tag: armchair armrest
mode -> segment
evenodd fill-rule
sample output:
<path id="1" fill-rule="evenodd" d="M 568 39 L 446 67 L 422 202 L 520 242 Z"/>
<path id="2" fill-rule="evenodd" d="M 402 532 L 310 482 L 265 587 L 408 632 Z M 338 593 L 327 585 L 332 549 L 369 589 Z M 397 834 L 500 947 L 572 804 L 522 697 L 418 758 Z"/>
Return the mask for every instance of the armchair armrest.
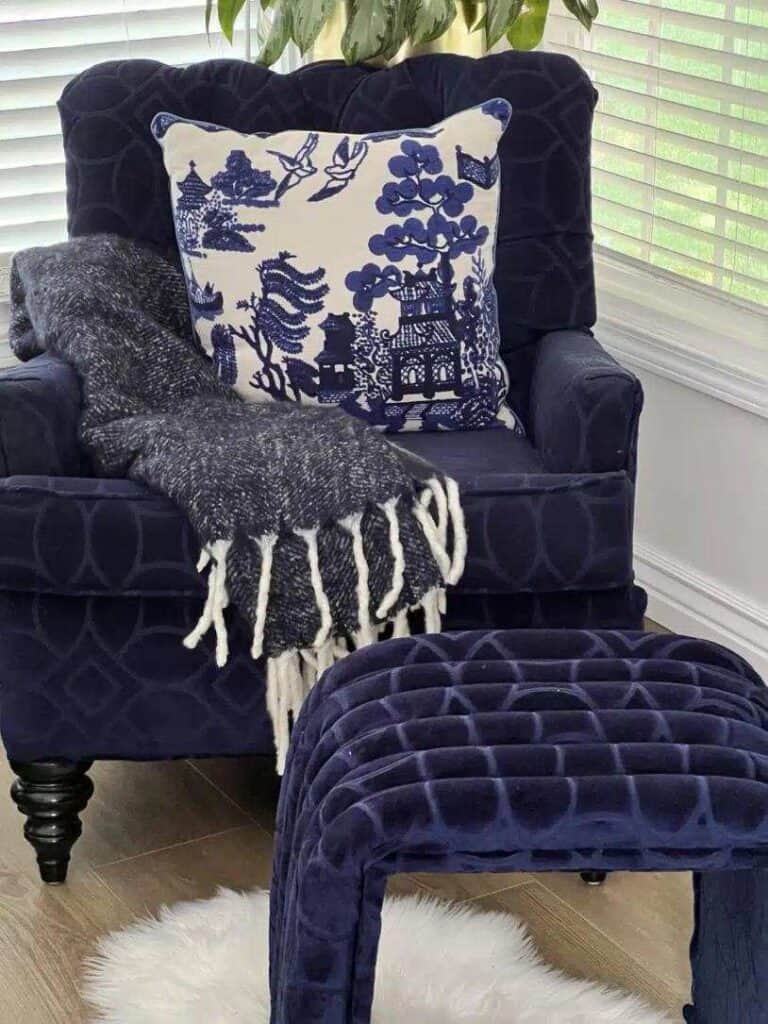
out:
<path id="1" fill-rule="evenodd" d="M 564 330 L 547 333 L 538 344 L 531 385 L 530 416 L 532 439 L 549 472 L 589 473 L 625 470 L 634 478 L 636 466 L 637 429 L 643 398 L 641 385 L 637 378 L 623 367 L 586 331 Z"/>
<path id="2" fill-rule="evenodd" d="M 73 368 L 58 358 L 45 354 L 18 365 L 0 371 L 0 475 L 89 476 L 88 460 L 81 449 L 78 439 L 78 424 L 81 401 L 79 381 Z"/>

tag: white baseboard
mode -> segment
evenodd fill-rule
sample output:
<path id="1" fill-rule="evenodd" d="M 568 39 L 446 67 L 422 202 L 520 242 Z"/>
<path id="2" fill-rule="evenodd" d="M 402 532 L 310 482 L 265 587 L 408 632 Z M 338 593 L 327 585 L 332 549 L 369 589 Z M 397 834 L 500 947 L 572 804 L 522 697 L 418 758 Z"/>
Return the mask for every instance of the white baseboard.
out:
<path id="1" fill-rule="evenodd" d="M 768 683 L 768 609 L 723 586 L 719 582 L 691 567 L 678 562 L 656 549 L 637 541 L 635 545 L 635 566 L 638 583 L 645 588 L 649 595 L 648 617 L 672 631 L 712 640 L 732 649 L 747 659 Z"/>

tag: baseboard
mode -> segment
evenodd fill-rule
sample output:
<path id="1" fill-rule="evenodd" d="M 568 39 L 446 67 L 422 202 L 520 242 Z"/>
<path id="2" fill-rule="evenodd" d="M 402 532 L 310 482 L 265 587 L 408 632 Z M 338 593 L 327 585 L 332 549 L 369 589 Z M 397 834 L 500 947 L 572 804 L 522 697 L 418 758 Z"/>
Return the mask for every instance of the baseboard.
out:
<path id="1" fill-rule="evenodd" d="M 635 568 L 638 581 L 646 590 L 649 596 L 648 617 L 671 630 L 715 641 L 741 653 L 768 682 L 768 609 L 725 587 L 713 578 L 675 560 L 660 551 L 640 542 L 635 542 Z"/>

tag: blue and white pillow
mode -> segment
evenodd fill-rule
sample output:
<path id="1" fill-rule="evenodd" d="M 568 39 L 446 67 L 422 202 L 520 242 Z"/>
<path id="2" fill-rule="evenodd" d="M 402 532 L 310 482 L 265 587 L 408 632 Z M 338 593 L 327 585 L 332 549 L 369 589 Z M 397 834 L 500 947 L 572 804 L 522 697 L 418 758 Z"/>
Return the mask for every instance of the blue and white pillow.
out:
<path id="1" fill-rule="evenodd" d="M 221 379 L 250 401 L 286 400 L 334 405 L 389 431 L 481 428 L 501 425 L 517 429 L 517 421 L 505 403 L 508 379 L 499 354 L 499 330 L 493 277 L 500 183 L 497 147 L 512 112 L 506 100 L 496 98 L 426 129 L 353 135 L 291 130 L 270 136 L 246 135 L 161 112 L 151 126 L 164 151 L 177 237 L 195 328 Z"/>

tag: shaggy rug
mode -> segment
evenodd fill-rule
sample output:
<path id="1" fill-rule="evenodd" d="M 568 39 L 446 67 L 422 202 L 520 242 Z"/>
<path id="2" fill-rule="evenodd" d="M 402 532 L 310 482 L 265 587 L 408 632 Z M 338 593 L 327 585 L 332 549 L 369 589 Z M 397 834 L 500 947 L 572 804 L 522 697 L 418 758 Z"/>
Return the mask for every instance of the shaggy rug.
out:
<path id="1" fill-rule="evenodd" d="M 589 982 L 573 979 L 541 962 L 521 922 L 509 915 L 481 911 L 428 898 L 406 898 L 385 901 L 372 1024 L 668 1024 L 668 1019 L 633 997 Z M 113 1024 L 269 1024 L 269 999 L 267 978 L 269 897 L 265 891 L 241 894 L 221 889 L 214 899 L 182 903 L 161 910 L 158 918 L 141 921 L 102 940 L 97 955 L 87 963 L 83 995 L 97 1009 L 92 1021 Z"/>

